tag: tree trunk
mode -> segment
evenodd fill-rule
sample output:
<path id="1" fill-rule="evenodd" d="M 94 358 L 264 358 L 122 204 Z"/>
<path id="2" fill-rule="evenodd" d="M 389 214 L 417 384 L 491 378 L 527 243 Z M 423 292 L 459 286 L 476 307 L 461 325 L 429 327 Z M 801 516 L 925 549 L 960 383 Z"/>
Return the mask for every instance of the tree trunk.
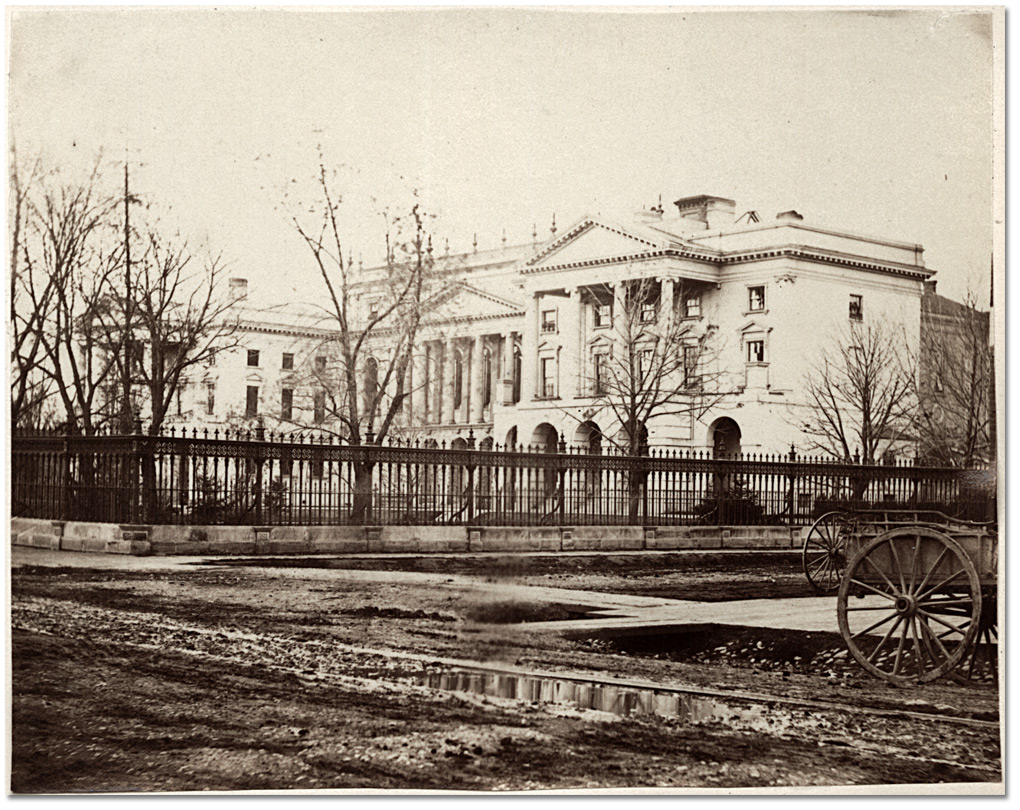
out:
<path id="1" fill-rule="evenodd" d="M 142 487 L 142 504 L 141 521 L 150 524 L 157 522 L 157 507 L 158 501 L 156 467 L 154 454 L 150 449 L 144 449 L 140 455 Z"/>
<path id="2" fill-rule="evenodd" d="M 629 525 L 637 525 L 641 522 L 640 517 L 646 473 L 644 470 L 632 470 L 627 473 L 628 491 L 628 521 Z"/>
<path id="3" fill-rule="evenodd" d="M 350 523 L 354 525 L 368 525 L 371 520 L 372 491 L 374 462 L 357 462 L 353 464 L 354 472 L 354 489 L 353 502 Z"/>

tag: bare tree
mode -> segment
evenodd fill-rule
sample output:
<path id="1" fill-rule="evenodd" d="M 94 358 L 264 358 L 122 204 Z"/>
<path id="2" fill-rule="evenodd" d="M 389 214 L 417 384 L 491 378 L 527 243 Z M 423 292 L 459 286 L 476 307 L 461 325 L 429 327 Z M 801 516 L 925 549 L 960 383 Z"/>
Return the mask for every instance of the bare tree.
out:
<path id="1" fill-rule="evenodd" d="M 317 380 L 328 403 L 323 402 L 329 420 L 339 424 L 340 438 L 352 444 L 381 444 L 393 427 L 408 394 L 409 373 L 416 342 L 423 319 L 424 303 L 429 295 L 432 264 L 431 242 L 426 229 L 428 218 L 417 203 L 406 217 L 392 219 L 386 242 L 387 259 L 383 269 L 368 277 L 355 262 L 342 233 L 341 216 L 342 196 L 336 186 L 336 176 L 320 161 L 317 180 L 318 202 L 311 210 L 314 218 L 305 221 L 294 215 L 291 221 L 313 258 L 328 295 L 329 326 L 335 330 L 335 384 L 328 386 L 323 372 Z M 355 488 L 352 521 L 363 522 L 370 506 L 373 469 L 369 462 L 354 464 Z"/>
<path id="2" fill-rule="evenodd" d="M 30 374 L 22 380 L 26 394 L 19 407 L 46 390 L 38 375 L 48 381 L 63 406 L 66 424 L 71 431 L 90 436 L 107 421 L 102 409 L 102 390 L 116 370 L 113 355 L 120 347 L 109 345 L 94 325 L 110 308 L 114 273 L 121 264 L 121 246 L 111 238 L 112 214 L 118 200 L 99 189 L 99 160 L 88 178 L 82 183 L 64 182 L 55 174 L 44 175 L 31 189 L 21 187 L 23 211 L 17 239 L 20 261 L 16 261 L 13 283 L 18 296 L 11 302 L 18 314 L 12 314 L 16 335 L 15 348 L 19 356 L 15 365 Z"/>
<path id="3" fill-rule="evenodd" d="M 223 289 L 224 265 L 220 256 L 196 257 L 185 241 L 164 239 L 155 229 L 147 234 L 146 250 L 135 266 L 132 282 L 132 302 L 122 302 L 120 311 L 123 316 L 129 310 L 133 313 L 132 338 L 136 343 L 133 353 L 137 362 L 131 372 L 141 384 L 151 410 L 148 434 L 158 435 L 174 400 L 191 369 L 206 363 L 220 352 L 234 348 L 237 344 L 238 319 L 234 311 L 235 300 Z M 110 324 L 105 324 L 108 333 L 115 336 L 117 330 Z"/>
<path id="4" fill-rule="evenodd" d="M 992 349 L 989 338 L 989 314 L 976 309 L 976 296 L 970 291 L 961 303 L 933 294 L 926 294 L 922 302 L 921 334 L 915 395 L 917 402 L 915 426 L 920 457 L 933 464 L 966 468 L 990 461 L 994 455 L 994 407 Z"/>
<path id="5" fill-rule="evenodd" d="M 856 323 L 836 339 L 835 345 L 824 350 L 818 363 L 811 368 L 804 385 L 808 409 L 801 430 L 811 438 L 811 448 L 848 460 L 856 457 L 866 464 L 876 463 L 883 453 L 897 442 L 909 438 L 914 402 L 914 372 L 904 341 L 899 340 L 882 325 L 874 323 Z"/>
<path id="6" fill-rule="evenodd" d="M 654 420 L 667 417 L 697 419 L 718 403 L 725 393 L 724 377 L 716 362 L 719 348 L 712 329 L 702 329 L 698 318 L 685 311 L 692 301 L 701 302 L 697 292 L 677 283 L 672 300 L 663 298 L 664 287 L 654 279 L 639 279 L 626 283 L 617 305 L 608 302 L 607 291 L 591 290 L 596 318 L 603 324 L 612 322 L 605 339 L 584 350 L 591 356 L 583 358 L 579 368 L 587 370 L 581 382 L 592 399 L 592 407 L 586 410 L 584 420 L 596 419 L 600 413 L 609 415 L 620 430 L 598 437 L 631 457 L 648 453 L 648 424 Z M 632 521 L 637 520 L 645 475 L 637 473 L 628 477 L 629 514 Z"/>
<path id="7" fill-rule="evenodd" d="M 23 177 L 12 146 L 10 167 L 9 216 L 11 253 L 10 260 L 10 296 L 11 408 L 11 424 L 16 427 L 41 427 L 44 405 L 52 393 L 51 379 L 40 368 L 45 355 L 39 336 L 41 325 L 50 315 L 54 300 L 54 278 L 45 275 L 41 278 L 30 272 L 30 264 L 23 255 L 23 239 L 29 205 L 28 197 L 40 171 L 40 161 L 35 161 Z"/>
<path id="8" fill-rule="evenodd" d="M 639 455 L 647 451 L 647 426 L 652 420 L 668 417 L 700 418 L 724 396 L 723 376 L 715 362 L 719 348 L 712 330 L 701 330 L 698 320 L 684 317 L 686 301 L 697 293 L 677 283 L 673 301 L 663 300 L 660 284 L 651 278 L 627 282 L 619 311 L 614 311 L 612 304 L 598 304 L 602 299 L 595 299 L 596 317 L 613 324 L 605 342 L 588 350 L 591 356 L 583 359 L 585 393 L 592 396 L 592 407 L 585 418 L 594 419 L 599 413 L 608 414 L 622 428 L 617 434 L 603 436 L 609 443 L 628 455 Z"/>

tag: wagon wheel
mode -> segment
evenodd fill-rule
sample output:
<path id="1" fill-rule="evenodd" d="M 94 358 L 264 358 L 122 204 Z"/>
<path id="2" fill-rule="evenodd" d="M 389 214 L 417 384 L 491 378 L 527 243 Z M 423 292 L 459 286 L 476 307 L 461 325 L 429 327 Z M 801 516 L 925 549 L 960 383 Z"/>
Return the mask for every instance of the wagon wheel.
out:
<path id="1" fill-rule="evenodd" d="M 998 685 L 998 658 L 997 599 L 994 588 L 983 593 L 980 619 L 973 643 L 967 650 L 961 662 L 950 674 L 956 681 Z"/>
<path id="2" fill-rule="evenodd" d="M 824 514 L 811 526 L 804 541 L 802 555 L 802 567 L 805 575 L 814 590 L 820 594 L 830 593 L 838 589 L 846 566 L 846 553 L 848 536 L 856 529 L 856 519 L 845 512 L 834 511 Z"/>
<path id="3" fill-rule="evenodd" d="M 950 537 L 928 526 L 895 528 L 874 538 L 849 561 L 838 595 L 837 609 L 840 632 L 852 656 L 870 673 L 898 685 L 927 682 L 953 670 L 964 657 L 977 634 L 982 601 L 980 583 L 974 565 L 958 543 Z"/>

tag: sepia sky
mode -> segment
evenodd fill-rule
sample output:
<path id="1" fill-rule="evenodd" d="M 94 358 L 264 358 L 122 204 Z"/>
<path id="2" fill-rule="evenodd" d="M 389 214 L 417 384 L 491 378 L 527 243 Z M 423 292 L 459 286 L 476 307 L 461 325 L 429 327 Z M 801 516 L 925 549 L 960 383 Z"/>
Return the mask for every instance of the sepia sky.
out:
<path id="1" fill-rule="evenodd" d="M 287 222 L 317 166 L 319 144 L 329 163 L 349 166 L 351 211 L 345 220 L 350 248 L 370 262 L 384 255 L 376 212 L 386 204 L 399 205 L 416 186 L 453 251 L 496 247 L 505 229 L 509 244 L 530 241 L 533 223 L 546 239 L 553 212 L 561 230 L 589 212 L 621 219 L 657 201 L 704 193 L 736 199 L 738 214 L 755 208 L 764 222 L 793 207 L 809 222 L 924 245 L 927 265 L 938 272 L 941 292 L 960 298 L 970 284 L 985 298 L 992 241 L 992 16 L 941 11 L 583 11 L 577 10 L 317 11 L 28 9 L 10 12 L 9 132 L 22 160 L 39 155 L 46 165 L 80 173 L 102 150 L 113 187 L 126 154 L 132 164 L 132 190 L 171 214 L 167 217 L 232 261 L 231 274 L 250 278 L 261 301 L 319 296 L 313 265 Z"/>

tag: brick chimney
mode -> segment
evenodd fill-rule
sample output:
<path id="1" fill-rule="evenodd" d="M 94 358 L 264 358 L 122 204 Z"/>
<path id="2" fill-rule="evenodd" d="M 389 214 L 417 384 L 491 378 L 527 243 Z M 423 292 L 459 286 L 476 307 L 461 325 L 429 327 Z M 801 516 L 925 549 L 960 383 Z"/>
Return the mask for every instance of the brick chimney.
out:
<path id="1" fill-rule="evenodd" d="M 704 222 L 709 230 L 719 229 L 732 224 L 735 216 L 735 201 L 723 198 L 705 195 L 680 198 L 674 202 L 682 219 Z"/>
<path id="2" fill-rule="evenodd" d="M 248 280 L 244 278 L 229 278 L 229 294 L 231 299 L 235 301 L 245 300 L 247 298 L 248 286 Z"/>

